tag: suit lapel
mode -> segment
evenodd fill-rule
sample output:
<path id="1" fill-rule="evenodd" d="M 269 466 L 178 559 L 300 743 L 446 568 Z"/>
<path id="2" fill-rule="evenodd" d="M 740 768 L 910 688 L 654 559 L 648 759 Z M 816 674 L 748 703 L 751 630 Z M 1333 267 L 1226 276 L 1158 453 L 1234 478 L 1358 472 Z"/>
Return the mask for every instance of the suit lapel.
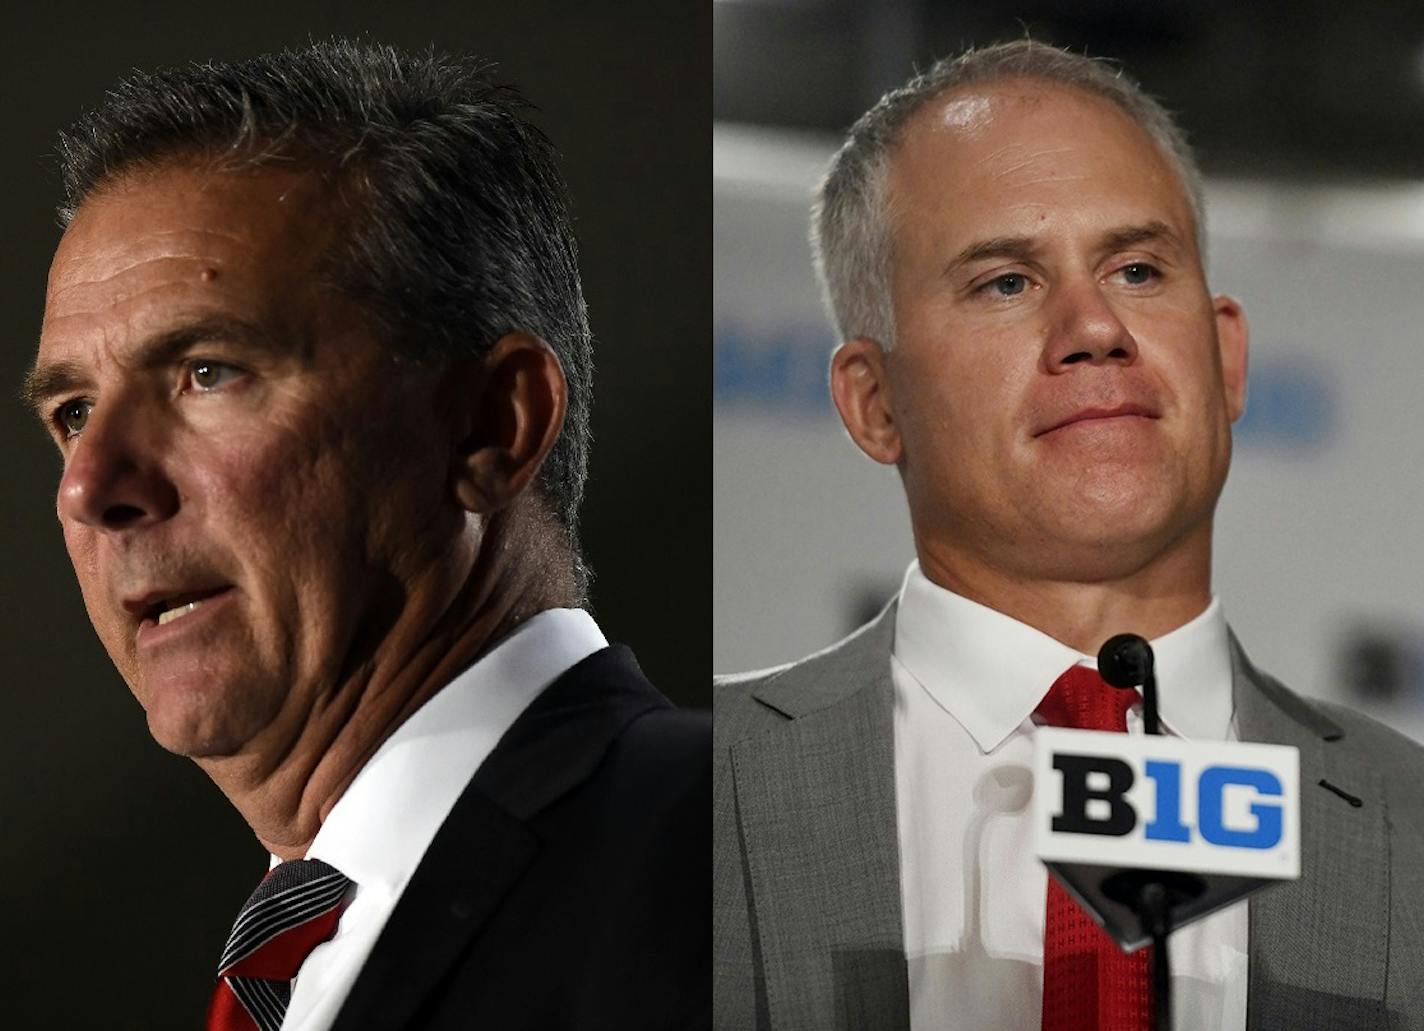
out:
<path id="1" fill-rule="evenodd" d="M 1238 731 L 1242 740 L 1292 745 L 1299 749 L 1301 788 L 1301 879 L 1253 895 L 1250 904 L 1250 982 L 1248 1024 L 1252 1029 L 1328 1029 L 1357 1026 L 1383 1014 L 1389 921 L 1389 895 L 1387 817 L 1383 787 L 1376 772 L 1344 743 L 1341 727 L 1251 665 L 1233 636 L 1234 690 Z"/>
<path id="2" fill-rule="evenodd" d="M 908 1028 L 908 989 L 903 947 L 893 766 L 893 696 L 889 659 L 893 630 L 893 607 L 860 635 L 770 681 L 755 693 L 758 700 L 790 719 L 773 730 L 740 742 L 731 749 L 735 801 L 756 924 L 771 933 L 787 928 L 786 940 L 762 940 L 761 956 L 772 1028 L 858 1029 Z"/>
<path id="3" fill-rule="evenodd" d="M 538 853 L 535 837 L 481 792 L 469 788 L 462 795 L 398 903 L 333 1026 L 336 1031 L 375 1027 L 400 1028 L 410 1026 L 414 1013 L 488 919 L 493 910 Z"/>
<path id="4" fill-rule="evenodd" d="M 544 691 L 516 721 L 481 766 L 443 824 L 399 900 L 333 1026 L 333 1031 L 410 1028 L 421 1006 L 478 935 L 500 903 L 539 854 L 539 840 L 526 823 L 593 773 L 612 740 L 639 714 L 668 704 L 644 678 L 626 647 L 605 648 L 573 667 Z"/>

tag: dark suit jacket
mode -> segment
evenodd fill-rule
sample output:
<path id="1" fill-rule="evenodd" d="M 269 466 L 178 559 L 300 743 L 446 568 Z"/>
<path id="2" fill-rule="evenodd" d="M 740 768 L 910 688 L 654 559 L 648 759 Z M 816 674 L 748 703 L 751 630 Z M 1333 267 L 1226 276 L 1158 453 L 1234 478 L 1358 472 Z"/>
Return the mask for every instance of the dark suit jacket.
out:
<path id="1" fill-rule="evenodd" d="M 436 836 L 395 909 L 335 1023 L 334 1031 L 414 1029 L 614 1029 L 628 1031 L 708 1027 L 710 1018 L 710 718 L 675 709 L 645 680 L 628 649 L 614 645 L 581 661 L 541 694 L 517 720 L 479 769 Z"/>
<path id="2" fill-rule="evenodd" d="M 908 1031 L 909 1003 L 901 908 L 893 762 L 891 655 L 895 609 L 893 605 L 850 638 L 799 663 L 723 681 L 716 687 L 714 925 L 716 1027 L 721 1031 Z M 1240 738 L 1298 747 L 1301 779 L 1301 878 L 1254 895 L 1250 901 L 1248 1026 L 1253 1031 L 1424 1031 L 1424 749 L 1372 720 L 1343 708 L 1302 699 L 1252 665 L 1232 637 L 1233 697 Z"/>

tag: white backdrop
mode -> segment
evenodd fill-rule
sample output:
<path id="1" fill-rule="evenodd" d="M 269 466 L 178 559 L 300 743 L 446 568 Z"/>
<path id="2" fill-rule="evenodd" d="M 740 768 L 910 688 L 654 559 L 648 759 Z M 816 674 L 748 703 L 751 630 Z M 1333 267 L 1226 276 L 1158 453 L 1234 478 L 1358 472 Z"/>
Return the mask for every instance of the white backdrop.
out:
<path id="1" fill-rule="evenodd" d="M 1392 186 L 1323 189 L 1280 184 L 1214 182 L 1207 192 L 1211 286 L 1242 299 L 1253 331 L 1248 415 L 1237 428 L 1234 464 L 1217 517 L 1215 583 L 1230 622 L 1257 663 L 1303 693 L 1357 704 L 1424 739 L 1424 553 L 1415 516 L 1424 503 L 1424 245 L 1424 187 Z M 722 125 L 714 133 L 714 324 L 716 336 L 714 434 L 714 665 L 722 673 L 792 660 L 831 643 L 891 596 L 913 552 L 896 474 L 861 457 L 840 427 L 826 393 L 826 366 L 834 340 L 816 290 L 806 240 L 809 189 L 833 151 L 835 141 Z M 1394 690 L 1362 695 L 1352 677 Z"/>

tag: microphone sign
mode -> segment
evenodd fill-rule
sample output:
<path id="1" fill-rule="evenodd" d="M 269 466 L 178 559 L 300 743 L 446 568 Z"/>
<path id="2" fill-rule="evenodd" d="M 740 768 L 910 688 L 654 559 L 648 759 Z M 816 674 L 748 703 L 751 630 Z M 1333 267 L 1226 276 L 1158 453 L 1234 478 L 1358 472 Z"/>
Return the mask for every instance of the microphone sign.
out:
<path id="1" fill-rule="evenodd" d="M 1299 877 L 1299 775 L 1296 748 L 1250 743 L 1201 743 L 1175 738 L 1041 727 L 1036 730 L 1034 809 L 1039 858 L 1050 864 L 1074 863 L 1282 879 Z"/>

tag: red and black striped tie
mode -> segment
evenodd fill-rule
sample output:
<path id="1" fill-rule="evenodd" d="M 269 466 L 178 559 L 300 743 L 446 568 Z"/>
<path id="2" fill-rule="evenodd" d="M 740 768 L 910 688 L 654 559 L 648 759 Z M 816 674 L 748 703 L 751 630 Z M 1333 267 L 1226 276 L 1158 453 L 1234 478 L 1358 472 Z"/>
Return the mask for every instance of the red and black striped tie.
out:
<path id="1" fill-rule="evenodd" d="M 283 863 L 271 870 L 240 911 L 219 964 L 218 981 L 208 1012 L 206 1031 L 279 1031 L 291 996 L 291 981 L 311 950 L 334 935 L 343 907 L 350 880 L 330 865 L 317 860 L 297 860 Z"/>

